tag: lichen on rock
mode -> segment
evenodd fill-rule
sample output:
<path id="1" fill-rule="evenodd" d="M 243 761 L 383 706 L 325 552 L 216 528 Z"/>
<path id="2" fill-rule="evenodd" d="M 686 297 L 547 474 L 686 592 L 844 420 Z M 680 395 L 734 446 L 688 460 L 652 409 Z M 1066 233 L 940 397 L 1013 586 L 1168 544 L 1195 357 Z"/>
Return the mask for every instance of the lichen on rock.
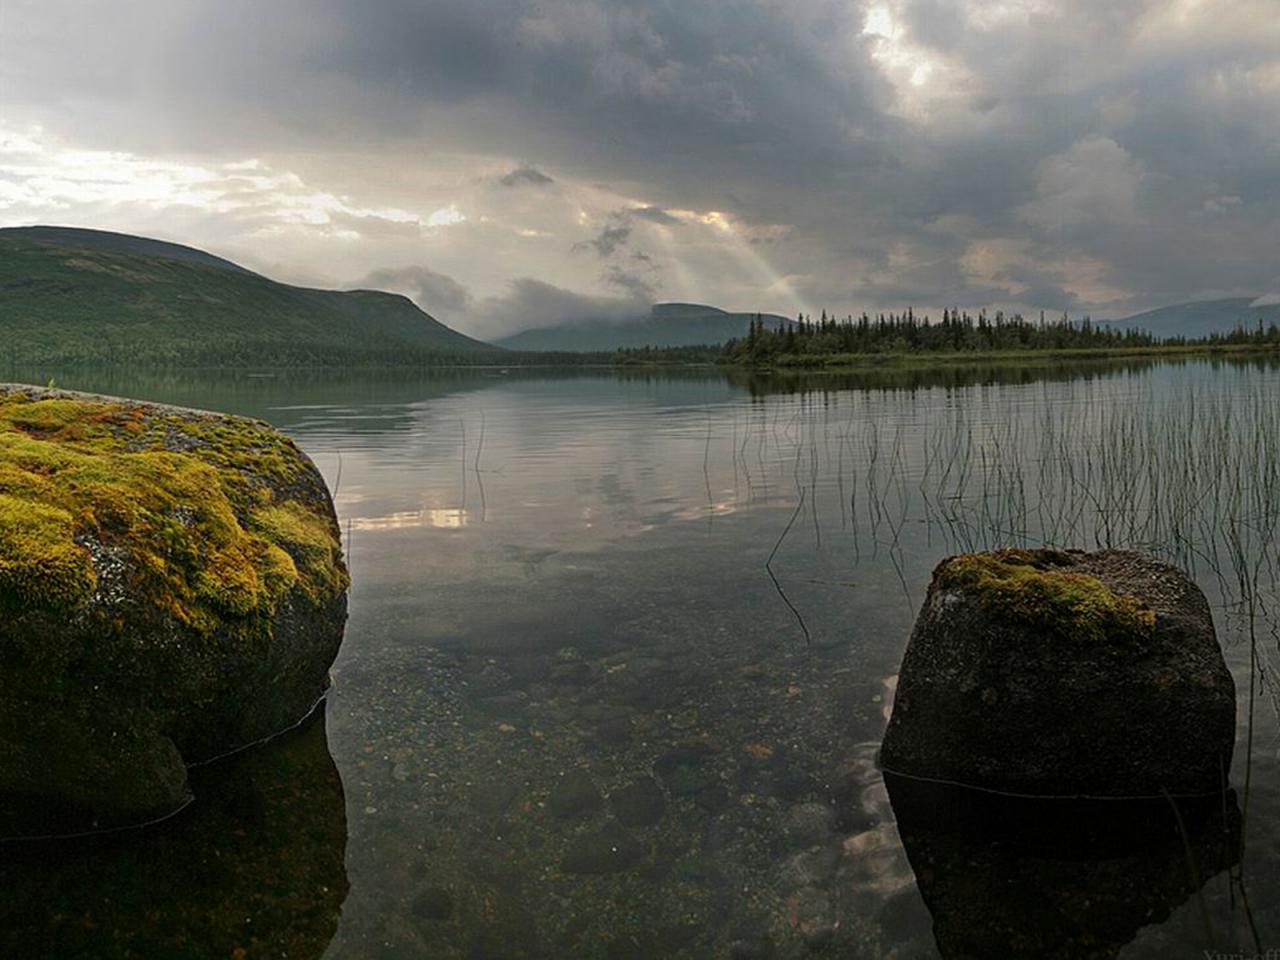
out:
<path id="1" fill-rule="evenodd" d="M 965 554 L 948 559 L 936 571 L 937 587 L 944 590 L 965 590 L 992 615 L 1040 629 L 1067 640 L 1091 642 L 1119 642 L 1150 637 L 1156 624 L 1154 610 L 1138 597 L 1113 590 L 1095 576 L 1071 569 L 1071 556 L 1063 551 L 1010 549 L 984 553 Z"/>
<path id="2" fill-rule="evenodd" d="M 0 709 L 0 769 L 0 820 L 23 821 L 21 807 L 48 796 L 88 816 L 103 806 L 83 789 L 53 782 L 39 770 L 41 754 L 52 746 L 21 735 L 40 710 L 86 718 L 85 743 L 105 731 L 107 744 L 166 739 L 191 763 L 266 735 L 304 715 L 327 685 L 327 670 L 340 643 L 348 582 L 332 503 L 318 471 L 290 439 L 261 422 L 152 404 L 33 388 L 0 386 L 0 678 L 9 693 Z M 77 724 L 45 725 L 63 731 L 74 753 Z M 181 798 L 156 796 L 157 810 Z M 172 771 L 156 781 L 172 785 Z"/>

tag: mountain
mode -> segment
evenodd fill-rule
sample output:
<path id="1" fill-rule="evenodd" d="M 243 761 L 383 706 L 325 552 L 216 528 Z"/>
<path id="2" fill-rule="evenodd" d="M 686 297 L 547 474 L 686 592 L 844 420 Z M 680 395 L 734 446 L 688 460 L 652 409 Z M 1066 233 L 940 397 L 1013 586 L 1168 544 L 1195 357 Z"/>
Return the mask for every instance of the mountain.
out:
<path id="1" fill-rule="evenodd" d="M 591 320 L 570 322 L 554 326 L 524 331 L 496 341 L 497 345 L 511 350 L 534 351 L 610 351 L 625 347 L 658 347 L 715 344 L 746 336 L 750 322 L 759 315 L 769 327 L 793 324 L 791 320 L 772 314 L 732 313 L 710 306 L 680 303 L 654 304 L 649 316 L 622 321 Z"/>
<path id="2" fill-rule="evenodd" d="M 0 362 L 13 367 L 24 364 L 128 363 L 215 366 L 329 365 L 374 362 L 423 363 L 501 355 L 499 350 L 447 328 L 403 296 L 370 290 L 339 291 L 304 288 L 281 284 L 203 251 L 141 237 L 73 228 L 36 227 L 0 229 Z"/>
<path id="3" fill-rule="evenodd" d="M 1251 307 L 1255 298 L 1246 297 L 1183 303 L 1163 307 L 1104 323 L 1120 329 L 1140 329 L 1161 338 L 1175 337 L 1198 338 L 1214 333 L 1230 333 L 1242 324 L 1249 329 L 1255 328 L 1260 318 L 1266 326 L 1273 322 L 1280 324 L 1280 304 Z"/>
<path id="4" fill-rule="evenodd" d="M 0 229 L 1 236 L 104 252 L 130 254 L 205 265 L 247 274 L 248 270 L 230 261 L 197 249 L 179 244 L 120 233 L 83 228 L 46 226 L 30 226 Z"/>

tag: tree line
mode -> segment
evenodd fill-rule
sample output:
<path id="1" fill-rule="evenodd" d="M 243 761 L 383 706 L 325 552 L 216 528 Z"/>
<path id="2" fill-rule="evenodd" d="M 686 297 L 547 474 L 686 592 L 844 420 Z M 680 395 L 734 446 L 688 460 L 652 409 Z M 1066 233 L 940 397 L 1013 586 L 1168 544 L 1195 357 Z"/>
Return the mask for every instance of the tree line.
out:
<path id="1" fill-rule="evenodd" d="M 992 351 L 1047 349 L 1052 350 L 1153 346 L 1157 340 L 1148 332 L 1095 325 L 1088 317 L 1075 323 L 1065 315 L 1057 320 L 1032 322 L 1019 315 L 1006 316 L 1002 311 L 990 317 L 982 310 L 976 316 L 957 310 L 944 310 L 940 321 L 935 323 L 909 309 L 902 314 L 881 314 L 873 319 L 867 314 L 838 320 L 823 313 L 818 322 L 802 315 L 793 323 L 773 329 L 760 319 L 752 322 L 747 337 L 727 345 L 729 357 L 754 364 L 783 355 L 797 356 L 838 354 Z"/>
<path id="2" fill-rule="evenodd" d="M 747 335 L 719 345 L 629 348 L 617 351 L 615 362 L 626 364 L 665 362 L 715 362 L 749 366 L 820 364 L 842 355 L 1089 350 L 1254 344 L 1280 346 L 1280 329 L 1274 323 L 1264 327 L 1260 319 L 1256 328 L 1240 326 L 1230 333 L 1216 333 L 1198 340 L 1184 337 L 1159 338 L 1146 331 L 1095 323 L 1088 317 L 1074 321 L 1064 314 L 1060 318 L 1029 320 L 1018 314 L 945 310 L 937 323 L 909 308 L 904 313 L 888 313 L 838 319 L 823 312 L 817 321 L 802 313 L 796 320 L 771 324 L 758 315 L 751 321 Z"/>

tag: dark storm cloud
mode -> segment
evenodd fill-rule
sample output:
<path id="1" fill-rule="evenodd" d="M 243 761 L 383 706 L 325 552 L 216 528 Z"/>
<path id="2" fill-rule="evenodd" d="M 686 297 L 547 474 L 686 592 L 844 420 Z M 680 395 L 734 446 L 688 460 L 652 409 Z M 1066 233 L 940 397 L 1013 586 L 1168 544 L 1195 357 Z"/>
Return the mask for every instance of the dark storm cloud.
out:
<path id="1" fill-rule="evenodd" d="M 351 0 L 282 0 L 269 4 L 236 0 L 193 2 L 177 9 L 155 0 L 134 6 L 152 10 L 155 25 L 138 36 L 115 35 L 112 50 L 103 49 L 107 27 L 65 43 L 53 60 L 78 61 L 69 78 L 33 63 L 13 87 L 15 97 L 53 104 L 97 93 L 93 85 L 120 74 L 130 113 L 145 107 L 152 121 L 128 134 L 156 145 L 180 136 L 193 145 L 331 146 L 334 136 L 368 137 L 370 146 L 409 143 L 424 134 L 435 147 L 508 150 L 525 145 L 588 176 L 640 175 L 683 182 L 682 193 L 698 193 L 712 177 L 689 161 L 715 162 L 718 174 L 885 160 L 870 133 L 885 122 L 873 103 L 885 93 L 881 78 L 839 34 L 858 30 L 860 5 L 807 0 L 780 7 L 702 0 L 669 6 L 622 0 L 523 2 L 516 0 L 386 0 L 375 5 Z M 121 135 L 120 118 L 98 111 L 98 120 L 82 115 L 104 137 Z M 29 16 L 55 20 L 56 0 Z M 71 0 L 62 0 L 74 29 Z"/>
<path id="2" fill-rule="evenodd" d="M 1164 0 L 1057 0 L 980 4 L 932 0 L 759 2 L 703 0 L 661 5 L 643 0 L 383 0 L 139 2 L 118 15 L 110 5 L 16 0 L 19 29 L 0 57 L 4 103 L 112 148 L 166 152 L 326 151 L 337 141 L 421 164 L 424 150 L 523 158 L 499 183 L 542 185 L 549 167 L 560 182 L 615 184 L 621 195 L 645 199 L 582 241 L 606 260 L 633 243 L 641 222 L 675 226 L 670 210 L 723 211 L 741 225 L 787 225 L 759 248 L 810 300 L 854 307 L 1030 298 L 1082 308 L 1147 304 L 1236 291 L 1265 294 L 1276 280 L 1272 253 L 1280 219 L 1280 31 L 1271 0 L 1237 0 L 1176 9 Z"/>
<path id="3" fill-rule="evenodd" d="M 573 245 L 575 250 L 593 248 L 601 258 L 607 258 L 611 256 L 630 239 L 632 232 L 632 226 L 624 220 L 615 220 L 604 226 L 593 239 Z"/>
<path id="4" fill-rule="evenodd" d="M 507 187 L 515 187 L 524 185 L 543 186 L 553 183 L 554 179 L 534 167 L 526 165 L 513 170 L 500 178 L 499 183 Z"/>

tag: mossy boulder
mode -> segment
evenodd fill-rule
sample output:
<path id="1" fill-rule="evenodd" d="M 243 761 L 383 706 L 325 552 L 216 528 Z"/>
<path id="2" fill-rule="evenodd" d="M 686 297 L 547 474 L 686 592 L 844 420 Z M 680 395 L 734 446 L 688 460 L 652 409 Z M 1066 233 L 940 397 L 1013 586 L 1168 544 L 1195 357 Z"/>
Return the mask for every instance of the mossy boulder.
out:
<path id="1" fill-rule="evenodd" d="M 168 813 L 189 799 L 186 768 L 276 733 L 304 717 L 322 694 L 345 627 L 347 578 L 333 505 L 319 472 L 291 440 L 262 422 L 218 414 L 60 391 L 0 385 L 0 798 L 0 835 L 85 829 L 137 822 Z"/>
<path id="2" fill-rule="evenodd" d="M 1231 761 L 1235 730 L 1235 689 L 1217 641 L 1207 601 L 1196 585 L 1178 569 L 1137 553 L 1122 551 L 1008 550 L 948 558 L 937 567 L 903 659 L 894 706 L 879 758 L 886 771 L 989 789 L 1043 796 L 1151 796 L 1208 793 L 1220 790 Z"/>

